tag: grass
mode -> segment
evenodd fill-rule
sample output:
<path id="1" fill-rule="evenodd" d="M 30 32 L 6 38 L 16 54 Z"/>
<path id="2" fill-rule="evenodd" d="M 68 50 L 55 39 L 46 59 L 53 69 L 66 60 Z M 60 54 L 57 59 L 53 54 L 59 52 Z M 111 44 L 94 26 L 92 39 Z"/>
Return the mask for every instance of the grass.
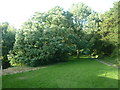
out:
<path id="1" fill-rule="evenodd" d="M 118 88 L 118 69 L 102 64 L 101 63 L 91 59 L 87 58 L 76 59 L 75 57 L 71 57 L 68 62 L 57 64 L 52 65 L 48 67 L 39 69 L 37 70 L 25 72 L 23 72 L 15 74 L 7 75 L 3 75 L 3 88 Z"/>
<path id="2" fill-rule="evenodd" d="M 20 67 L 10 67 L 6 69 L 3 69 L 2 71 L 2 75 L 13 74 L 23 72 L 34 70 L 41 69 L 42 68 L 46 68 L 42 66 L 43 67 L 32 67 L 22 66 Z"/>
<path id="3" fill-rule="evenodd" d="M 109 57 L 107 56 L 105 57 L 100 59 L 101 61 L 105 61 L 104 62 L 113 64 L 115 66 L 120 66 L 120 61 L 119 60 L 120 56 Z"/>

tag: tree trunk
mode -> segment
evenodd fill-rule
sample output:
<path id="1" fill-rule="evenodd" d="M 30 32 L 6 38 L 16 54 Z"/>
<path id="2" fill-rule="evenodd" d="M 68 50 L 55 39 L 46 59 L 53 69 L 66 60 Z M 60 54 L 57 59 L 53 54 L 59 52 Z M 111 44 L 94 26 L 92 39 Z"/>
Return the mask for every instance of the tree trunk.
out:
<path id="1" fill-rule="evenodd" d="M 77 58 L 79 59 L 80 54 L 80 50 L 78 48 L 77 53 Z"/>

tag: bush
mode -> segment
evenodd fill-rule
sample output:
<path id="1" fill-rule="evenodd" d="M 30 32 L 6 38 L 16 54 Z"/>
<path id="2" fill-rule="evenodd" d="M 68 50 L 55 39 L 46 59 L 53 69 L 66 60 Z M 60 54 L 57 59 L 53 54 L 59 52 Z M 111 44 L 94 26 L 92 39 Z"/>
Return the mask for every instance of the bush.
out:
<path id="1" fill-rule="evenodd" d="M 8 60 L 2 60 L 2 69 L 6 69 L 6 68 L 10 67 L 10 64 Z"/>

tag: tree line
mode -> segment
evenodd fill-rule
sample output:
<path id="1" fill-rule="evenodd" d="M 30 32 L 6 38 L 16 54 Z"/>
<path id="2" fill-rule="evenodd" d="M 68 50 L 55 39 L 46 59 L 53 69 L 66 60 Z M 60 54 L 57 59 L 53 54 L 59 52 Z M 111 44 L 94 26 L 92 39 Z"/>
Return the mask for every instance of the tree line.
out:
<path id="1" fill-rule="evenodd" d="M 56 6 L 48 11 L 43 13 L 39 12 L 35 12 L 33 16 L 27 21 L 25 22 L 21 28 L 21 29 L 17 30 L 12 26 L 8 25 L 10 24 L 6 22 L 0 24 L 0 28 L 2 35 L 2 58 L 1 56 L 3 68 L 6 68 L 12 65 L 13 66 L 20 66 L 24 65 L 31 66 L 36 66 L 53 63 L 64 61 L 71 55 L 77 55 L 78 59 L 82 53 L 100 58 L 101 57 L 108 56 L 112 57 L 118 55 L 118 48 L 119 44 L 118 39 L 118 26 L 120 22 L 120 18 L 118 13 L 117 13 L 119 9 L 119 2 L 115 2 L 114 7 L 102 14 L 96 12 L 90 8 L 90 7 L 83 3 L 77 3 L 73 4 L 69 10 L 65 11 L 62 7 L 58 6 Z"/>

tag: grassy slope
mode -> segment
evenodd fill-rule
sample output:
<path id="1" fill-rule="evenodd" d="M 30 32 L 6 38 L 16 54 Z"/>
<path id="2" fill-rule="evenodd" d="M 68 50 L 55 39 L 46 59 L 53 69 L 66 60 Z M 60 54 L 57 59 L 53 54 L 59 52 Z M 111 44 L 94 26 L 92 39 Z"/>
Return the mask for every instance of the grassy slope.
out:
<path id="1" fill-rule="evenodd" d="M 53 65 L 46 68 L 44 68 L 37 70 L 33 71 L 25 72 L 20 73 L 11 75 L 4 75 L 3 78 L 3 88 L 113 88 L 118 87 L 118 70 L 115 68 L 108 66 L 107 66 L 96 61 L 90 59 L 84 58 L 78 60 L 74 58 L 71 58 L 73 59 L 68 62 L 67 62 L 60 64 Z"/>

